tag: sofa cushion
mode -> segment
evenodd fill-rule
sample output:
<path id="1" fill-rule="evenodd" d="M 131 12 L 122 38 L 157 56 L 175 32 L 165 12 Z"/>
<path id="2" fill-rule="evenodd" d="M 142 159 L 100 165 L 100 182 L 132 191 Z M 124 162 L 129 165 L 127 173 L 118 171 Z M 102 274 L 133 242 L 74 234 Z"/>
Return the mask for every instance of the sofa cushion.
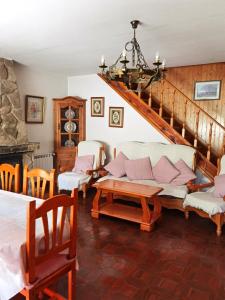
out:
<path id="1" fill-rule="evenodd" d="M 121 152 L 120 152 L 114 160 L 113 160 L 104 167 L 104 168 L 114 176 L 117 177 L 121 177 L 125 175 L 126 174 L 125 169 L 125 160 L 129 159 Z"/>
<path id="2" fill-rule="evenodd" d="M 184 207 L 189 206 L 199 209 L 200 209 L 207 213 L 211 216 L 218 213 L 224 213 L 225 211 L 225 201 L 221 198 L 215 197 L 213 192 L 196 192 L 187 195 L 183 203 Z"/>
<path id="3" fill-rule="evenodd" d="M 125 170 L 126 174 L 130 180 L 137 180 L 154 179 L 153 176 L 151 165 L 151 163 L 149 157 L 144 158 L 135 160 L 125 160 Z"/>
<path id="4" fill-rule="evenodd" d="M 215 187 L 214 196 L 217 197 L 224 197 L 225 195 L 225 174 L 222 175 L 216 176 L 215 175 L 214 181 Z"/>
<path id="5" fill-rule="evenodd" d="M 172 163 L 170 162 L 166 156 L 162 156 L 155 166 L 152 169 L 155 180 L 160 183 L 169 183 L 180 174 L 180 171 L 176 169 Z"/>
<path id="6" fill-rule="evenodd" d="M 71 191 L 75 188 L 78 188 L 79 190 L 82 188 L 82 184 L 90 182 L 91 176 L 84 173 L 66 172 L 63 173 L 59 174 L 58 177 L 57 182 L 58 180 L 58 189 L 61 190 L 67 190 Z"/>
<path id="7" fill-rule="evenodd" d="M 170 161 L 174 164 L 180 159 L 182 159 L 192 169 L 196 150 L 191 147 L 186 145 L 172 144 L 165 144 L 157 142 L 149 142 L 145 143 L 145 142 L 130 141 L 128 142 L 124 142 L 116 146 L 116 153 L 122 152 L 130 159 L 137 159 L 146 157 L 150 157 L 152 167 L 154 167 L 161 157 L 162 156 L 167 156 Z"/>
<path id="8" fill-rule="evenodd" d="M 73 172 L 80 173 L 84 173 L 88 170 L 92 170 L 93 168 L 94 159 L 94 155 L 82 155 L 84 156 L 80 156 L 76 157 L 75 162 L 74 168 L 72 170 Z"/>
<path id="9" fill-rule="evenodd" d="M 175 186 L 170 184 L 162 183 L 158 183 L 154 180 L 133 180 L 132 183 L 144 184 L 145 185 L 155 186 L 163 188 L 163 190 L 158 194 L 161 196 L 170 196 L 183 199 L 187 194 L 188 190 L 186 186 L 187 185 Z M 108 179 L 111 179 L 121 181 L 125 181 L 130 182 L 129 178 L 126 176 L 119 178 L 117 178 L 111 175 L 106 175 L 108 176 L 103 177 L 98 180 L 98 182 Z M 171 198 L 171 201 L 173 201 L 173 198 Z"/>
<path id="10" fill-rule="evenodd" d="M 187 183 L 187 182 L 196 178 L 196 176 L 192 169 L 188 167 L 186 163 L 181 159 L 176 163 L 173 165 L 177 168 L 176 169 L 180 171 L 180 174 L 171 181 L 171 184 L 176 185 L 183 185 Z"/>

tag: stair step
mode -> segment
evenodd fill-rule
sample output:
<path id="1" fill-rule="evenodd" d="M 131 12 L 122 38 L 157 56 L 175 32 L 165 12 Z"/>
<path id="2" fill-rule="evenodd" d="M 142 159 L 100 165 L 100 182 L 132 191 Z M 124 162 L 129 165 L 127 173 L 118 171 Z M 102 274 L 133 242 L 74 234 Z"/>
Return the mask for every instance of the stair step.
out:
<path id="1" fill-rule="evenodd" d="M 183 126 L 182 122 L 176 119 L 176 116 L 174 116 L 173 125 L 173 129 L 170 125 L 171 113 L 163 103 L 162 116 L 159 116 L 160 106 L 160 101 L 153 96 L 151 100 L 151 109 L 156 112 L 153 114 L 149 114 L 146 104 L 148 105 L 149 101 L 149 94 L 145 91 L 141 93 L 141 95 L 137 92 L 135 93 L 130 90 L 128 91 L 124 84 L 119 82 L 115 83 L 114 81 L 110 82 L 102 75 L 98 75 L 108 84 L 121 96 L 137 111 L 144 117 L 153 125 L 166 136 L 170 139 L 172 143 L 181 144 L 189 144 L 193 146 L 195 139 L 193 131 L 188 128 L 185 128 L 185 134 L 183 138 L 182 134 L 182 130 Z M 198 155 L 197 164 L 204 174 L 206 174 L 209 178 L 213 178 L 216 174 L 217 166 L 217 159 L 218 155 L 212 152 L 210 158 L 210 162 L 207 158 L 208 149 L 206 144 L 202 141 L 198 139 L 197 146 L 197 150 Z M 133 85 L 132 89 L 137 89 L 137 85 Z M 141 96 L 139 99 L 139 95 Z"/>

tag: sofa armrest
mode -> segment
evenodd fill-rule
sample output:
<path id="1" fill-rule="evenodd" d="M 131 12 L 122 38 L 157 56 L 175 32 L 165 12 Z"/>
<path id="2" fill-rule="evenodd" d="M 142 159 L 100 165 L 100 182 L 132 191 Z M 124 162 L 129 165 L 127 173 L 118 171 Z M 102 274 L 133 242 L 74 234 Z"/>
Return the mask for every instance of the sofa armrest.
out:
<path id="1" fill-rule="evenodd" d="M 91 175 L 91 177 L 94 173 L 99 172 L 99 169 L 91 169 L 93 170 L 88 170 L 85 172 L 87 175 Z"/>
<path id="2" fill-rule="evenodd" d="M 212 187 L 214 184 L 214 182 L 210 182 L 201 184 L 194 184 L 193 181 L 191 181 L 187 183 L 187 186 L 190 192 L 193 192 L 198 191 L 204 188 Z"/>
<path id="3" fill-rule="evenodd" d="M 92 174 L 97 173 L 98 176 L 96 177 L 103 177 L 107 175 L 108 174 L 110 173 L 102 168 L 97 168 L 99 169 L 92 170 L 88 170 L 87 169 L 86 174 L 90 175 L 94 175 Z"/>
<path id="4" fill-rule="evenodd" d="M 71 171 L 71 168 L 69 169 L 65 167 L 60 167 L 59 170 L 60 173 L 68 172 Z"/>

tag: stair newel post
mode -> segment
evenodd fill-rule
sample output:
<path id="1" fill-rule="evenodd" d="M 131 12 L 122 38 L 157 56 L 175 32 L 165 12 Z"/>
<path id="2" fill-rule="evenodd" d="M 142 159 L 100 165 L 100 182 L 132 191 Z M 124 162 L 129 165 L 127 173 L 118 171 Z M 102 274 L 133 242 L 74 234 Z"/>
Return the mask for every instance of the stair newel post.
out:
<path id="1" fill-rule="evenodd" d="M 175 100 L 176 92 L 175 88 L 173 92 L 172 105 L 171 115 L 170 122 L 170 126 L 172 126 L 173 128 L 174 122 L 174 110 Z"/>
<path id="2" fill-rule="evenodd" d="M 182 137 L 184 138 L 185 137 L 186 123 L 187 108 L 187 105 L 188 101 L 186 98 L 185 103 L 184 110 L 184 114 L 182 126 Z"/>
<path id="3" fill-rule="evenodd" d="M 160 106 L 159 113 L 160 117 L 162 117 L 163 107 L 163 101 L 164 87 L 164 79 L 162 79 L 161 82 L 161 93 L 160 102 Z"/>
<path id="4" fill-rule="evenodd" d="M 212 137 L 212 130 L 213 122 L 210 123 L 209 136 L 208 148 L 207 155 L 207 159 L 210 160 L 211 152 Z"/>
<path id="5" fill-rule="evenodd" d="M 200 111 L 199 109 L 196 113 L 196 117 L 195 132 L 194 147 L 197 147 L 198 137 L 198 133 L 199 121 L 199 117 Z"/>
<path id="6" fill-rule="evenodd" d="M 150 84 L 149 91 L 149 93 L 148 104 L 150 108 L 152 105 L 152 89 Z"/>

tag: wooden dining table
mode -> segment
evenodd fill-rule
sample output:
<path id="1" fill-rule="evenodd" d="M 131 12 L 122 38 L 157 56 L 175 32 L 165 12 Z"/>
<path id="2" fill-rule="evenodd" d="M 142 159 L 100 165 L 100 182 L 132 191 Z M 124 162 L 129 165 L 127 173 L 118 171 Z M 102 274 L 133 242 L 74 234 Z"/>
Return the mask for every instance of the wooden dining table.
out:
<path id="1" fill-rule="evenodd" d="M 32 200 L 36 199 L 36 206 L 40 205 L 43 201 L 43 200 L 23 195 L 2 190 L 0 190 L 0 227 L 1 231 L 0 236 L 0 300 L 6 300 L 11 298 L 22 290 L 26 283 L 25 278 L 26 250 L 25 246 L 26 242 L 26 217 L 27 203 Z M 41 237 L 43 230 L 42 222 L 37 222 L 36 227 L 36 234 Z"/>

